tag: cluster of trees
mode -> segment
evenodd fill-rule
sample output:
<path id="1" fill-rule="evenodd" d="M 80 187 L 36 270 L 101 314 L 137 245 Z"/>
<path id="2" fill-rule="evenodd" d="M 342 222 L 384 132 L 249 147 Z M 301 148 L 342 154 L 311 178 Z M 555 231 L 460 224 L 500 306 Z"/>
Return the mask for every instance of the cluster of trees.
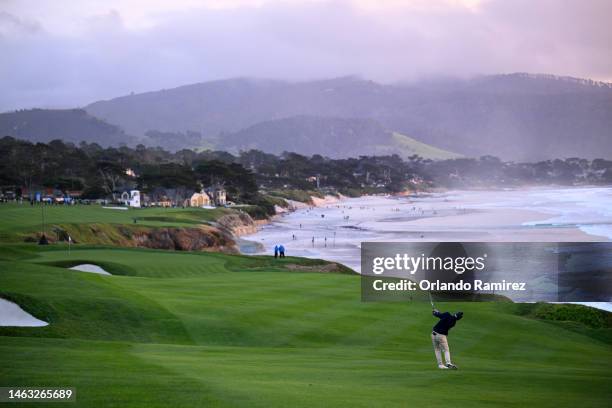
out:
<path id="1" fill-rule="evenodd" d="M 136 147 L 103 148 L 94 143 L 82 143 L 77 145 L 56 140 L 47 143 L 33 143 L 4 136 L 0 141 L 0 185 L 4 189 L 15 189 L 18 194 L 24 191 L 31 192 L 41 188 L 52 188 L 64 191 L 82 191 L 82 198 L 92 199 L 112 197 L 125 190 L 137 188 L 152 195 L 158 189 L 170 190 L 196 191 L 203 187 L 218 184 L 224 185 L 231 199 L 242 202 L 257 201 L 257 185 L 253 173 L 234 161 L 229 161 L 220 156 L 221 160 L 211 156 L 188 151 L 170 153 L 160 148 L 150 148 L 140 145 Z"/>
<path id="2" fill-rule="evenodd" d="M 245 151 L 236 156 L 222 151 L 195 151 L 186 149 L 175 152 L 139 145 L 134 148 L 124 146 L 104 148 L 95 143 L 82 143 L 77 145 L 56 140 L 46 143 L 34 143 L 6 137 L 0 139 L 0 187 L 31 190 L 36 188 L 49 187 L 65 190 L 82 190 L 84 198 L 106 198 L 119 191 L 135 187 L 149 194 L 160 188 L 189 191 L 199 190 L 203 186 L 221 184 L 225 186 L 229 199 L 236 202 L 263 205 L 269 211 L 273 206 L 262 193 L 281 190 L 328 190 L 350 195 L 369 193 L 392 193 L 411 188 L 421 189 L 432 187 L 512 186 L 530 184 L 543 184 L 612 183 L 612 161 L 602 159 L 588 160 L 575 158 L 528 163 L 504 162 L 497 158 L 489 156 L 432 161 L 413 156 L 405 161 L 396 155 L 380 156 L 364 156 L 346 159 L 332 159 L 317 155 L 308 157 L 294 153 L 284 153 L 278 156 L 255 150 Z M 135 174 L 125 173 L 130 168 Z"/>
<path id="3" fill-rule="evenodd" d="M 348 195 L 353 195 L 367 193 L 391 193 L 403 191 L 418 177 L 415 167 L 412 162 L 402 160 L 398 155 L 384 156 L 362 156 L 358 158 L 338 159 L 330 159 L 317 154 L 309 157 L 293 153 L 284 153 L 278 156 L 255 150 L 249 150 L 240 154 L 236 159 L 239 163 L 253 171 L 261 189 L 270 190 L 295 189 L 304 190 L 326 189 L 336 191 Z"/>
<path id="4" fill-rule="evenodd" d="M 507 187 L 543 184 L 571 185 L 584 184 L 612 184 L 612 160 L 600 159 L 591 160 L 575 158 L 549 160 L 532 163 L 505 162 L 493 156 L 483 156 L 479 158 L 461 158 L 442 160 L 426 160 L 414 154 L 405 161 L 396 155 L 384 156 L 362 156 L 358 158 L 340 159 L 331 159 L 316 155 L 307 157 L 294 153 L 284 153 L 278 156 L 251 150 L 240 154 L 235 160 L 253 171 L 260 187 L 266 189 L 291 189 L 312 190 L 318 182 L 320 188 L 327 188 L 347 194 L 354 194 L 385 192 L 392 193 L 410 189 L 420 189 L 432 187 L 462 188 L 485 187 Z"/>

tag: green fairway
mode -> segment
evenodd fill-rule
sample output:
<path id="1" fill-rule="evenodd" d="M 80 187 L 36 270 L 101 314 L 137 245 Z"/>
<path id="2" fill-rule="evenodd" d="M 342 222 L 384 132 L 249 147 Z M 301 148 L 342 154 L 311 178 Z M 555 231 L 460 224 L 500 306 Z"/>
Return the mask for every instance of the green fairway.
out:
<path id="1" fill-rule="evenodd" d="M 208 221 L 212 221 L 231 211 L 224 208 L 209 209 L 193 208 L 131 208 L 127 210 L 116 210 L 104 208 L 100 205 L 33 205 L 26 202 L 22 204 L 0 204 L 0 241 L 22 241 L 24 236 L 42 231 L 43 214 L 48 234 L 53 234 L 52 229 L 55 225 L 65 229 L 75 228 L 81 225 L 136 225 L 144 227 L 193 227 Z M 138 224 L 133 224 L 135 219 Z"/>
<path id="2" fill-rule="evenodd" d="M 207 253 L 183 253 L 136 249 L 74 247 L 70 255 L 60 246 L 3 245 L 0 249 L 0 296 L 18 302 L 25 310 L 52 324 L 39 328 L 0 328 L 0 386 L 68 386 L 77 388 L 77 407 L 169 407 L 220 406 L 224 407 L 397 406 L 522 406 L 555 407 L 564 406 L 609 407 L 612 396 L 612 352 L 608 329 L 591 329 L 581 326 L 541 321 L 514 314 L 514 305 L 498 303 L 440 303 L 440 309 L 463 309 L 465 316 L 448 338 L 458 371 L 437 370 L 429 335 L 434 322 L 428 302 L 394 303 L 361 303 L 359 277 L 351 274 L 298 272 L 284 268 L 289 264 L 318 265 L 321 261 L 292 258 L 249 257 Z M 87 262 L 98 264 L 116 276 L 104 276 L 67 270 L 66 266 Z"/>

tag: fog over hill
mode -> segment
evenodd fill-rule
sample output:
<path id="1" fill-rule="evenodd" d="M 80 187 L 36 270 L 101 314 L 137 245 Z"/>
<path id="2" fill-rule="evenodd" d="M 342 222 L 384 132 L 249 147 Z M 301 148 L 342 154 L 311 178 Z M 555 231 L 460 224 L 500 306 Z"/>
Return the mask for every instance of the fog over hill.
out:
<path id="1" fill-rule="evenodd" d="M 0 114 L 0 134 L 36 141 L 59 139 L 75 142 L 83 140 L 104 145 L 135 144 L 140 143 L 175 150 L 183 148 L 206 148 L 236 151 L 252 148 L 274 153 L 287 150 L 305 154 L 319 154 L 335 158 L 360 155 L 397 153 L 404 157 L 417 153 L 430 158 L 447 158 L 458 154 L 466 156 L 494 155 L 506 160 L 527 161 L 567 157 L 612 158 L 612 84 L 583 79 L 529 74 L 509 74 L 462 79 L 433 79 L 416 82 L 388 85 L 353 77 L 301 82 L 239 78 L 188 85 L 172 89 L 131 95 L 93 103 L 83 109 L 48 110 L 42 109 L 24 110 Z"/>
<path id="2" fill-rule="evenodd" d="M 250 133 L 238 132 L 258 123 L 304 115 L 308 116 L 375 120 L 387 131 L 394 131 L 411 136 L 422 142 L 447 150 L 470 156 L 489 154 L 512 160 L 532 160 L 577 156 L 589 158 L 612 156 L 612 86 L 607 83 L 551 75 L 510 74 L 478 77 L 472 79 L 436 79 L 403 84 L 386 85 L 354 77 L 298 82 L 241 78 L 194 84 L 172 89 L 126 96 L 90 104 L 85 109 L 92 115 L 120 126 L 128 133 L 140 136 L 151 130 L 170 132 L 200 132 L 205 140 L 215 139 L 222 133 L 233 133 L 230 145 L 238 145 L 236 138 Z M 260 148 L 264 146 L 246 139 L 240 144 Z M 336 155 L 321 145 L 323 155 Z M 292 134 L 282 134 L 282 140 L 291 140 Z M 274 144 L 273 134 L 265 142 Z M 225 144 L 222 137 L 218 142 L 221 146 Z M 321 137 L 333 137 L 326 133 Z"/>

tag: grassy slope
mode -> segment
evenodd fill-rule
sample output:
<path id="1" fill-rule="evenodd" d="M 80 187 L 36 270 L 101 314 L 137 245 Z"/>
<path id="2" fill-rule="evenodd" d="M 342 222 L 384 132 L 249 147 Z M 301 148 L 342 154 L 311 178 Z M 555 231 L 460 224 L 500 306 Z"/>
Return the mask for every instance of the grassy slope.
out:
<path id="1" fill-rule="evenodd" d="M 431 145 L 424 143 L 400 133 L 394 132 L 392 136 L 393 141 L 393 145 L 389 147 L 381 147 L 382 151 L 377 153 L 383 153 L 384 150 L 388 154 L 392 154 L 396 153 L 405 158 L 410 156 L 416 154 L 426 159 L 441 160 L 461 157 L 461 155 L 441 149 Z"/>
<path id="2" fill-rule="evenodd" d="M 52 227 L 57 226 L 68 231 L 72 229 L 77 233 L 82 234 L 82 226 L 96 225 L 103 228 L 104 225 L 121 225 L 145 227 L 193 227 L 205 222 L 214 220 L 231 211 L 223 208 L 211 209 L 189 208 L 149 208 L 122 210 L 110 210 L 97 205 L 57 206 L 31 206 L 27 203 L 21 204 L 0 204 L 0 241 L 5 242 L 9 241 L 14 242 L 22 241 L 24 236 L 41 231 L 42 215 L 44 211 L 48 234 L 52 234 Z M 137 220 L 137 224 L 132 223 L 135 217 Z"/>
<path id="3" fill-rule="evenodd" d="M 359 299 L 359 277 L 350 275 L 287 272 L 282 263 L 318 263 L 314 260 L 255 258 L 204 253 L 177 253 L 136 249 L 76 248 L 69 257 L 64 249 L 5 245 L 0 250 L 0 294 L 15 300 L 36 316 L 53 322 L 46 328 L 0 328 L 0 385 L 68 385 L 77 387 L 78 406 L 128 406 L 132 407 L 231 406 L 471 406 L 608 406 L 612 397 L 611 344 L 556 325 L 507 313 L 507 305 L 480 303 L 444 305 L 440 307 L 462 308 L 467 314 L 449 338 L 460 372 L 442 372 L 435 369 L 428 333 L 433 322 L 427 302 L 401 303 L 361 303 Z M 69 271 L 59 266 L 84 261 L 109 266 L 123 276 L 103 276 Z"/>

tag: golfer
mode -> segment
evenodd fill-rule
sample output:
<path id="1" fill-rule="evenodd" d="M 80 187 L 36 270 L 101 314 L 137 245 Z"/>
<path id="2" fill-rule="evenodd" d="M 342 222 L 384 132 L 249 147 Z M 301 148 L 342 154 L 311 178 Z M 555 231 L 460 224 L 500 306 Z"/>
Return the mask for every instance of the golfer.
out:
<path id="1" fill-rule="evenodd" d="M 449 330 L 455 326 L 456 322 L 463 317 L 463 312 L 458 312 L 454 314 L 447 312 L 442 313 L 435 309 L 433 309 L 433 315 L 440 319 L 433 328 L 431 337 L 437 362 L 440 369 L 458 369 L 451 361 L 450 353 L 447 338 Z M 442 359 L 442 353 L 444 353 L 444 357 L 446 364 L 443 364 Z"/>

